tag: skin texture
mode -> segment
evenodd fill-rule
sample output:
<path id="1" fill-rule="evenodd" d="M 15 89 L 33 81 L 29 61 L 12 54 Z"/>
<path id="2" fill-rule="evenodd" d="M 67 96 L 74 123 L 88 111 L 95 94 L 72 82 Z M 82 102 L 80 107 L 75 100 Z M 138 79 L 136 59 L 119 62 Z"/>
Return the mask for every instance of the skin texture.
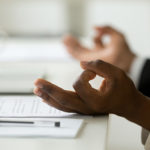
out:
<path id="1" fill-rule="evenodd" d="M 76 91 L 68 91 L 61 88 L 49 82 L 42 79 L 35 80 L 35 86 L 34 93 L 43 99 L 48 104 L 60 110 L 71 112 L 75 112 L 86 115 L 99 115 L 108 113 L 112 113 L 126 118 L 131 121 L 136 123 L 147 129 L 150 129 L 150 122 L 149 118 L 150 112 L 149 107 L 150 109 L 150 104 L 149 99 L 140 93 L 135 87 L 132 81 L 128 77 L 125 72 L 118 68 L 101 60 L 96 60 L 98 61 L 82 62 L 81 66 L 84 70 L 73 86 Z M 94 79 L 96 75 L 103 77 L 104 79 L 99 89 L 94 89 L 89 83 L 90 80 Z"/>
<path id="2" fill-rule="evenodd" d="M 95 27 L 94 29 L 96 32 L 96 34 L 93 40 L 94 46 L 92 49 L 85 47 L 74 37 L 70 35 L 64 37 L 64 40 L 63 40 L 66 47 L 66 49 L 72 57 L 80 61 L 88 61 L 95 60 L 99 59 L 112 64 L 120 68 L 126 72 L 128 72 L 132 63 L 132 62 L 136 56 L 130 49 L 123 34 L 111 27 L 107 26 L 102 26 L 104 27 Z M 105 35 L 109 35 L 110 37 L 110 42 L 106 44 L 102 40 Z"/>

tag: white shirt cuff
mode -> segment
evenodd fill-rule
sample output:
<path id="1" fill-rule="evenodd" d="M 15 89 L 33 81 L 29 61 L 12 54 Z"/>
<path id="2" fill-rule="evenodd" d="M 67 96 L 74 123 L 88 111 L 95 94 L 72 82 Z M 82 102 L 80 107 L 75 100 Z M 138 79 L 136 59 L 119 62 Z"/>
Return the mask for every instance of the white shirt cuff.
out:
<path id="1" fill-rule="evenodd" d="M 150 135 L 149 135 L 146 142 L 145 146 L 145 150 L 150 150 Z"/>
<path id="2" fill-rule="evenodd" d="M 136 57 L 133 62 L 130 68 L 129 74 L 128 74 L 130 78 L 131 78 L 137 88 L 139 82 L 141 73 L 145 63 L 146 59 L 147 58 L 137 57 Z"/>

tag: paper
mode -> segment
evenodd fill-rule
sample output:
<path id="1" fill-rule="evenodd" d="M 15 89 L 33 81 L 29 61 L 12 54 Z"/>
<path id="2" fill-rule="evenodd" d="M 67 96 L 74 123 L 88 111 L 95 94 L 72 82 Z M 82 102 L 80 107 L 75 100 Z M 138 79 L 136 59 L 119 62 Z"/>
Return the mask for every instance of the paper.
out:
<path id="1" fill-rule="evenodd" d="M 35 62 L 44 61 L 70 61 L 72 60 L 70 56 L 67 52 L 66 49 L 63 44 L 62 41 L 58 40 L 44 39 L 21 39 L 17 38 L 19 39 L 13 39 L 7 40 L 7 41 L 2 49 L 0 49 L 0 62 L 10 61 L 26 61 L 30 62 L 37 61 Z"/>
<path id="2" fill-rule="evenodd" d="M 62 117 L 71 116 L 74 114 L 72 113 L 68 113 L 61 111 L 58 110 L 48 105 L 43 102 L 42 102 L 41 98 L 40 98 L 36 96 L 0 96 L 0 115 L 1 119 L 3 116 L 4 118 L 11 117 Z"/>
<path id="3" fill-rule="evenodd" d="M 76 137 L 80 130 L 84 122 L 82 119 L 71 119 L 55 118 L 48 118 L 46 119 L 42 119 L 44 122 L 44 120 L 49 121 L 59 121 L 61 125 L 60 127 L 0 127 L 0 137 L 44 137 L 61 138 L 72 138 Z M 28 120 L 28 121 L 32 121 L 34 120 L 29 118 L 22 118 L 24 119 L 20 119 L 20 121 L 23 120 L 23 121 Z M 11 118 L 7 120 L 14 120 Z M 40 120 L 38 119 L 34 119 L 35 120 Z"/>

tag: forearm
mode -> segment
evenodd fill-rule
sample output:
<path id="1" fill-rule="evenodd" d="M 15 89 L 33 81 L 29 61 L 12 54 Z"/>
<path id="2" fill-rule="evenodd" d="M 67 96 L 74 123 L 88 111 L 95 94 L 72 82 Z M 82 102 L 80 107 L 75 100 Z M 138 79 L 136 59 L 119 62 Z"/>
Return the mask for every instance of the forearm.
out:
<path id="1" fill-rule="evenodd" d="M 136 119 L 137 121 L 138 124 L 139 122 L 139 126 L 140 125 L 146 129 L 150 131 L 150 99 L 145 97 L 145 99 L 143 99 L 143 103 L 139 112 L 139 114 Z"/>

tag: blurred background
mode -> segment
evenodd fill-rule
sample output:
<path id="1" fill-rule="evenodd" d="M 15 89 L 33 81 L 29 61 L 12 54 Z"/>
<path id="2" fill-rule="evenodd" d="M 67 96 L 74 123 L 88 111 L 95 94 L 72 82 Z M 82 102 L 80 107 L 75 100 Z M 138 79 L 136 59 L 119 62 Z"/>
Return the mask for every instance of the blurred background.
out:
<path id="1" fill-rule="evenodd" d="M 65 50 L 61 42 L 63 34 L 70 33 L 80 38 L 90 41 L 94 33 L 92 30 L 93 26 L 98 25 L 111 25 L 120 30 L 125 34 L 129 43 L 132 48 L 132 50 L 142 56 L 150 57 L 150 0 L 0 0 L 0 37 L 1 35 L 0 44 L 0 61 L 56 61 L 68 61 L 72 60 Z M 140 142 L 140 127 L 137 126 L 125 120 L 115 116 L 111 116 L 110 121 L 111 125 L 109 128 L 111 134 L 108 141 L 108 149 L 113 150 L 134 149 L 139 150 L 143 148 Z"/>
<path id="2" fill-rule="evenodd" d="M 90 39 L 93 34 L 92 28 L 96 25 L 104 25 L 108 24 L 113 26 L 124 32 L 133 50 L 137 53 L 143 56 L 150 56 L 150 18 L 150 0 L 0 0 L 0 35 L 6 36 L 10 38 L 24 38 L 28 39 L 29 38 L 33 40 L 32 42 L 36 42 L 32 38 L 54 39 L 59 39 L 66 33 L 70 33 L 80 37 L 85 37 Z M 32 51 L 34 48 L 34 44 L 29 43 L 26 41 L 15 41 L 19 44 L 18 48 L 25 44 L 27 49 L 32 46 Z M 5 49 L 15 49 L 14 40 L 7 42 L 11 45 Z M 47 42 L 42 40 L 39 44 L 40 48 L 37 52 L 42 48 L 45 49 L 41 46 L 44 44 L 46 50 L 46 45 L 48 46 Z M 17 55 L 12 54 L 8 60 Z M 66 54 L 63 52 L 58 52 L 61 53 L 65 58 Z M 39 60 L 38 54 L 36 54 Z M 5 55 L 1 60 L 4 59 Z M 62 48 L 57 47 L 57 49 Z M 54 53 L 53 55 L 56 57 Z"/>

